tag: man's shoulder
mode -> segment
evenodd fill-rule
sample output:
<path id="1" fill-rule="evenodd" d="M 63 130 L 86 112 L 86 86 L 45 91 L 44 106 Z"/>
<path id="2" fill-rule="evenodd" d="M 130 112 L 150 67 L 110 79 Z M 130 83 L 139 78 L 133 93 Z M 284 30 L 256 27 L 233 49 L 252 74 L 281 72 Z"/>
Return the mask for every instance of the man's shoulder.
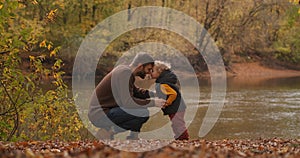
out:
<path id="1" fill-rule="evenodd" d="M 115 71 L 131 71 L 130 67 L 127 65 L 119 65 L 115 67 L 114 70 Z"/>
<path id="2" fill-rule="evenodd" d="M 115 67 L 114 70 L 130 70 L 130 67 L 127 65 L 119 65 Z"/>
<path id="3" fill-rule="evenodd" d="M 127 65 L 120 65 L 116 66 L 113 70 L 113 74 L 116 74 L 114 75 L 118 74 L 131 75 L 132 72 L 131 71 L 130 67 Z"/>

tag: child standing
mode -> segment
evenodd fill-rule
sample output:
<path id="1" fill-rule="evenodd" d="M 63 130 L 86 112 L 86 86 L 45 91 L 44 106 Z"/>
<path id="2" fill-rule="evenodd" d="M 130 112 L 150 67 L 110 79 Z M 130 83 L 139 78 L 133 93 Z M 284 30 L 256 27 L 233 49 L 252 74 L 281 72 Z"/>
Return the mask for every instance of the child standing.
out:
<path id="1" fill-rule="evenodd" d="M 155 61 L 155 62 L 151 76 L 154 79 L 156 79 L 156 83 L 155 87 L 156 91 L 156 95 L 161 98 L 166 99 L 166 103 L 163 105 L 162 110 L 164 114 L 164 115 L 168 115 L 172 123 L 172 128 L 175 135 L 174 138 L 177 140 L 187 140 L 189 139 L 189 135 L 187 129 L 185 125 L 184 117 L 186 106 L 179 89 L 177 76 L 169 69 L 171 68 L 170 64 L 160 61 Z"/>

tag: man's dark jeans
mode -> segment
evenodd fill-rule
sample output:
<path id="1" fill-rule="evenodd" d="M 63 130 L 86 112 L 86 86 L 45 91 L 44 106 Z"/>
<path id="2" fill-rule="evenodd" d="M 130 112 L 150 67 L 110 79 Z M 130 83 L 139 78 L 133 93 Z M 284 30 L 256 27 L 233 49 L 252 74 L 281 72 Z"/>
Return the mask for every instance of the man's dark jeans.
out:
<path id="1" fill-rule="evenodd" d="M 119 107 L 114 108 L 110 109 L 106 115 L 107 116 L 105 119 L 105 116 L 101 118 L 99 118 L 99 122 L 96 123 L 95 126 L 101 128 L 110 129 L 112 126 L 115 132 L 116 133 L 123 132 L 127 130 L 138 132 L 140 132 L 140 130 L 142 126 L 149 118 L 149 112 L 146 108 L 136 109 L 131 109 L 129 110 L 134 110 L 134 113 L 138 113 L 140 115 L 136 116 L 132 115 L 126 112 Z M 143 116 L 144 117 L 139 117 L 139 116 Z M 106 119 L 109 118 L 110 120 Z"/>

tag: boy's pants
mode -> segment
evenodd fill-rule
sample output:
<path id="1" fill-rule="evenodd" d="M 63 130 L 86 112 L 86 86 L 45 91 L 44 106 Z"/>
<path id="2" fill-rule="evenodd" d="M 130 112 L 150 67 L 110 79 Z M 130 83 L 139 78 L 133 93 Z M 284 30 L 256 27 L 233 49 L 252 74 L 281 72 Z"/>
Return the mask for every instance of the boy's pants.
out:
<path id="1" fill-rule="evenodd" d="M 185 125 L 184 117 L 185 111 L 181 111 L 179 112 L 178 112 L 174 114 L 169 114 L 169 118 L 171 119 L 172 124 L 171 124 L 174 134 L 175 134 L 174 138 L 177 140 L 187 140 L 189 139 L 189 135 L 187 129 Z"/>

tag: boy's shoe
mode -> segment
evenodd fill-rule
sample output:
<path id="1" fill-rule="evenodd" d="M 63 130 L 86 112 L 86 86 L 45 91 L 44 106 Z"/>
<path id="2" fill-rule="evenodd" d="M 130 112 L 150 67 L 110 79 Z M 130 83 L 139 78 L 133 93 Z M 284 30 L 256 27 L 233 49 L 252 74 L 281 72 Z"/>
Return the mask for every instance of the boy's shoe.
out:
<path id="1" fill-rule="evenodd" d="M 189 135 L 186 129 L 179 137 L 174 140 L 189 140 Z"/>
<path id="2" fill-rule="evenodd" d="M 112 130 L 107 130 L 103 128 L 101 128 L 97 131 L 96 136 L 96 138 L 102 140 L 106 140 L 113 139 L 114 133 Z"/>

